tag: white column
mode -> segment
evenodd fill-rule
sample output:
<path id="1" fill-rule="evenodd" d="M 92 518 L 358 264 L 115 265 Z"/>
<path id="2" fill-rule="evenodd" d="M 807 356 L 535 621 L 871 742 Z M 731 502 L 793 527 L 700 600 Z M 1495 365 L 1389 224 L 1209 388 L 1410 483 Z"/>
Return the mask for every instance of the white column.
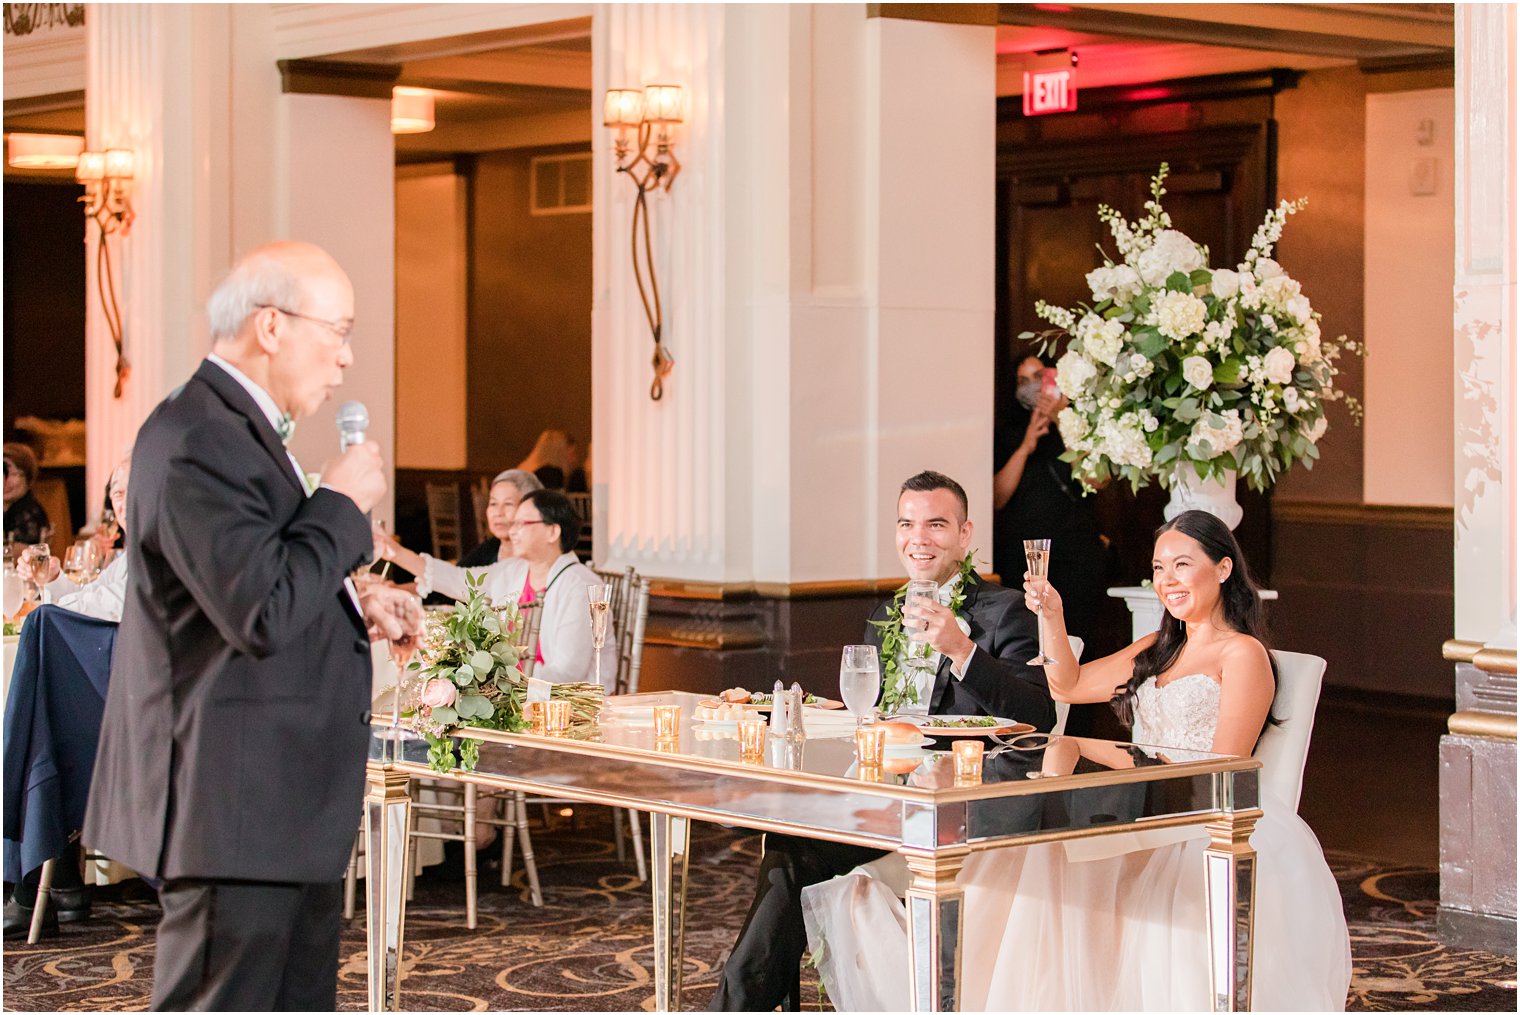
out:
<path id="1" fill-rule="evenodd" d="M 989 560 L 993 282 L 994 28 L 869 19 L 861 5 L 623 5 L 598 7 L 593 34 L 596 106 L 605 88 L 675 82 L 692 100 L 677 148 L 684 168 L 671 193 L 654 200 L 654 225 L 668 343 L 677 361 L 660 403 L 648 399 L 650 345 L 628 256 L 632 188 L 615 174 L 606 130 L 596 127 L 594 402 L 597 559 L 663 577 L 705 581 L 791 582 L 870 578 L 898 573 L 889 524 L 897 487 L 909 474 L 930 467 L 956 476 L 971 491 L 982 556 Z"/>
<path id="2" fill-rule="evenodd" d="M 227 117 L 229 41 L 227 8 L 219 5 L 93 4 L 86 19 L 88 147 L 94 149 L 129 147 L 137 156 L 131 200 L 137 217 L 128 238 L 109 241 L 124 325 L 125 352 L 132 369 L 121 398 L 114 397 L 116 355 L 98 303 L 95 267 L 98 234 L 92 225 L 87 232 L 87 297 L 89 308 L 86 330 L 87 510 L 94 510 L 111 468 L 134 439 L 138 426 L 156 404 L 189 375 L 209 344 L 201 306 L 212 281 L 228 264 L 229 155 Z"/>
<path id="3" fill-rule="evenodd" d="M 1513 5 L 1457 4 L 1456 12 L 1457 52 L 1456 87 L 1456 193 L 1454 486 L 1455 512 L 1455 638 L 1513 650 L 1516 646 L 1516 492 L 1514 475 L 1516 420 L 1515 352 L 1516 332 L 1515 245 L 1516 175 L 1514 32 L 1516 15 Z"/>

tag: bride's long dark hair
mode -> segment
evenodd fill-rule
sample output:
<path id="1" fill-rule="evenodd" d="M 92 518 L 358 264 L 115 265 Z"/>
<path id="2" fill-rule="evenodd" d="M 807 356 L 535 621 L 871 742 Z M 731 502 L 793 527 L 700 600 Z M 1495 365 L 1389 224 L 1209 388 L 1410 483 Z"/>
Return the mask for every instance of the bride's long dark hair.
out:
<path id="1" fill-rule="evenodd" d="M 1177 531 L 1195 540 L 1216 565 L 1228 557 L 1232 562 L 1231 573 L 1219 587 L 1225 623 L 1233 630 L 1248 635 L 1270 650 L 1259 590 L 1249 573 L 1242 551 L 1232 532 L 1220 519 L 1204 511 L 1190 510 L 1180 514 L 1156 530 L 1156 539 L 1170 531 Z M 1135 656 L 1131 679 L 1111 703 L 1120 720 L 1127 726 L 1133 726 L 1137 690 L 1147 679 L 1161 675 L 1176 662 L 1187 642 L 1186 626 L 1165 609 L 1163 604 L 1161 625 L 1155 643 Z M 1274 660 L 1272 666 L 1274 685 L 1277 677 Z"/>

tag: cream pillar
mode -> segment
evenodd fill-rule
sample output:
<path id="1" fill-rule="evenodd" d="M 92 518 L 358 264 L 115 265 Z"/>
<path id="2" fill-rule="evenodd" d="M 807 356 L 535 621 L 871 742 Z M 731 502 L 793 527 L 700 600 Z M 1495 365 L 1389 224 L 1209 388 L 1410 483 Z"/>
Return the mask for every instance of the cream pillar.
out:
<path id="1" fill-rule="evenodd" d="M 1437 928 L 1447 944 L 1516 954 L 1516 486 L 1514 473 L 1516 416 L 1515 158 L 1516 14 L 1513 5 L 1458 4 L 1456 10 L 1456 191 L 1454 483 L 1456 637 L 1445 645 L 1445 656 L 1455 662 L 1456 708 L 1440 747 L 1441 835 L 1441 897 Z"/>
<path id="2" fill-rule="evenodd" d="M 677 137 L 683 170 L 671 191 L 651 202 L 667 338 L 677 363 L 658 404 L 648 399 L 650 343 L 628 257 L 632 187 L 614 172 L 607 130 L 596 127 L 594 402 L 597 560 L 664 578 L 765 585 L 890 577 L 900 572 L 891 540 L 890 509 L 902 478 L 928 467 L 960 478 L 971 492 L 982 555 L 990 561 L 990 496 L 995 28 L 869 18 L 863 5 L 619 5 L 598 7 L 594 23 L 595 97 L 608 88 L 671 82 L 685 87 L 690 107 Z"/>
<path id="3" fill-rule="evenodd" d="M 99 234 L 92 225 L 87 232 L 88 314 L 86 331 L 87 512 L 98 510 L 98 499 L 110 472 L 150 410 L 189 375 L 209 345 L 201 306 L 212 281 L 228 265 L 229 135 L 227 116 L 229 42 L 228 9 L 222 5 L 93 4 L 86 20 L 88 146 L 94 150 L 115 147 L 131 148 L 137 158 L 131 200 L 137 217 L 128 237 L 109 240 L 123 320 L 125 353 L 133 369 L 120 398 L 114 397 L 116 354 L 99 305 L 95 267 Z"/>

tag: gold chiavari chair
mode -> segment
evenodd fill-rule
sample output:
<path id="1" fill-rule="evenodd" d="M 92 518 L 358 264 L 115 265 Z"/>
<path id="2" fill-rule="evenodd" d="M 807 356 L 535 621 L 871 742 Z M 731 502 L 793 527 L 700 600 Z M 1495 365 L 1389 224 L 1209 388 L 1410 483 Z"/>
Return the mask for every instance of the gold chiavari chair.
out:
<path id="1" fill-rule="evenodd" d="M 427 481 L 425 488 L 433 556 L 440 560 L 456 561 L 462 553 L 462 536 L 458 482 L 443 482 Z"/>

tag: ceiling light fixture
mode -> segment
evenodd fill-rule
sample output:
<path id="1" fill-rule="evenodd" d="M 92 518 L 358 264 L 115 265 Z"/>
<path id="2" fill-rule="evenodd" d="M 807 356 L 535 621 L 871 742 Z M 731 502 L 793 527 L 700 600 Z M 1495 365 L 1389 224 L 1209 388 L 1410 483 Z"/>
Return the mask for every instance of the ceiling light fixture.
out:
<path id="1" fill-rule="evenodd" d="M 390 128 L 393 134 L 412 134 L 432 131 L 436 127 L 434 94 L 430 89 L 402 86 L 393 87 Z"/>
<path id="2" fill-rule="evenodd" d="M 84 138 L 76 136 L 55 134 L 10 133 L 6 136 L 7 146 L 7 165 L 20 169 L 75 169 L 84 148 Z"/>

